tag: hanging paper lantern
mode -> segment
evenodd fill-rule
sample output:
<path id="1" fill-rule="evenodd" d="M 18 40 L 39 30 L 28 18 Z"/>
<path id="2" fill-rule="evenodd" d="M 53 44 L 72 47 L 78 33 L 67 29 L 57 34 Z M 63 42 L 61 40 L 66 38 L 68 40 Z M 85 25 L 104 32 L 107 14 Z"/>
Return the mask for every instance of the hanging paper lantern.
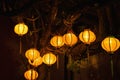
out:
<path id="1" fill-rule="evenodd" d="M 116 51 L 118 49 L 119 49 L 120 42 L 119 41 L 117 38 L 110 36 L 108 37 L 106 37 L 101 43 L 102 48 L 106 51 L 112 53 Z"/>
<path id="2" fill-rule="evenodd" d="M 28 80 L 36 80 L 38 76 L 38 72 L 32 69 L 29 69 L 31 70 L 27 70 L 24 74 L 24 77 Z"/>
<path id="3" fill-rule="evenodd" d="M 21 36 L 27 33 L 28 31 L 28 26 L 23 23 L 20 23 L 16 24 L 14 28 L 14 32 L 20 36 Z"/>
<path id="4" fill-rule="evenodd" d="M 50 53 L 46 53 L 43 57 L 43 62 L 48 65 L 51 65 L 55 63 L 56 61 L 56 57 L 53 53 L 49 52 Z"/>
<path id="5" fill-rule="evenodd" d="M 96 39 L 96 37 L 94 33 L 89 29 L 86 29 L 79 34 L 79 38 L 83 43 L 88 44 L 89 44 L 95 41 Z"/>
<path id="6" fill-rule="evenodd" d="M 66 45 L 71 46 L 75 45 L 77 43 L 78 39 L 75 34 L 74 34 L 71 32 L 67 33 L 63 35 L 63 40 Z"/>
<path id="7" fill-rule="evenodd" d="M 27 58 L 29 60 L 33 61 L 39 57 L 40 55 L 39 51 L 37 49 L 33 48 L 30 49 L 25 52 L 26 59 Z"/>
<path id="8" fill-rule="evenodd" d="M 50 43 L 52 46 L 56 47 L 60 47 L 64 45 L 64 43 L 62 37 L 63 36 L 55 36 L 51 38 Z"/>
<path id="9" fill-rule="evenodd" d="M 29 63 L 35 67 L 36 67 L 42 64 L 42 57 L 40 56 L 32 62 L 30 61 L 32 60 L 28 60 Z"/>

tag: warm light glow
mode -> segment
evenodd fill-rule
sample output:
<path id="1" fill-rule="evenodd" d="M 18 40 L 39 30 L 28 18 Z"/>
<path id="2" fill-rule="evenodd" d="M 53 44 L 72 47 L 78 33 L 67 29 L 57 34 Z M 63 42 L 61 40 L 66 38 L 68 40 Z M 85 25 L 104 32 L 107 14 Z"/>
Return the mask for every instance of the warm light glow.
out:
<path id="1" fill-rule="evenodd" d="M 75 34 L 74 34 L 71 32 L 67 33 L 63 35 L 63 40 L 66 45 L 71 46 L 75 45 L 77 43 L 78 39 Z"/>
<path id="2" fill-rule="evenodd" d="M 88 44 L 89 44 L 95 41 L 96 39 L 96 37 L 94 33 L 89 29 L 86 29 L 79 34 L 79 38 L 83 43 Z"/>
<path id="3" fill-rule="evenodd" d="M 27 33 L 28 31 L 28 26 L 23 23 L 20 23 L 16 24 L 14 28 L 14 32 L 20 36 L 21 36 Z"/>
<path id="4" fill-rule="evenodd" d="M 28 60 L 29 63 L 35 67 L 37 67 L 42 64 L 42 57 L 40 56 L 32 62 L 30 61 L 32 60 Z"/>
<path id="5" fill-rule="evenodd" d="M 39 51 L 37 49 L 33 48 L 30 49 L 25 52 L 26 59 L 27 58 L 29 60 L 33 61 L 39 57 L 40 55 Z"/>
<path id="6" fill-rule="evenodd" d="M 56 57 L 53 53 L 49 52 L 50 53 L 46 53 L 43 57 L 43 62 L 48 65 L 51 65 L 55 63 L 56 61 Z"/>
<path id="7" fill-rule="evenodd" d="M 118 49 L 119 49 L 120 42 L 119 41 L 117 38 L 109 36 L 110 37 L 106 37 L 101 43 L 102 48 L 106 51 L 112 53 L 116 51 Z"/>
<path id="8" fill-rule="evenodd" d="M 32 69 L 29 70 L 24 73 L 24 77 L 28 80 L 36 80 L 38 76 L 38 72 Z"/>
<path id="9" fill-rule="evenodd" d="M 64 43 L 62 37 L 63 36 L 55 36 L 51 38 L 50 43 L 52 46 L 56 47 L 60 47 L 64 45 Z"/>

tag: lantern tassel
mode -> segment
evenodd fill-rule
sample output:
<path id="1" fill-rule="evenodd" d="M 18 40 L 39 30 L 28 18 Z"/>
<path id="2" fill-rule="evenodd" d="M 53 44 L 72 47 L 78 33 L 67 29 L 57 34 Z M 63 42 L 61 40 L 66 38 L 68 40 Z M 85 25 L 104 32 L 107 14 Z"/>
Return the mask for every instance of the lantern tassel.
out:
<path id="1" fill-rule="evenodd" d="M 48 66 L 48 80 L 50 80 L 51 76 L 50 78 L 51 75 L 50 74 L 51 69 L 50 71 L 50 66 Z"/>
<path id="2" fill-rule="evenodd" d="M 87 45 L 87 52 L 88 64 L 89 65 L 90 54 L 89 53 L 89 45 Z"/>
<path id="3" fill-rule="evenodd" d="M 72 57 L 73 56 L 69 55 L 69 64 L 72 64 Z"/>
<path id="4" fill-rule="evenodd" d="M 112 79 L 114 74 L 113 67 L 113 60 L 111 58 L 111 67 Z"/>
<path id="5" fill-rule="evenodd" d="M 19 46 L 20 44 L 19 48 L 20 48 L 19 52 L 21 55 L 22 51 L 22 45 L 21 36 L 20 38 L 20 42 Z"/>
<path id="6" fill-rule="evenodd" d="M 57 69 L 59 69 L 59 55 L 57 55 Z"/>

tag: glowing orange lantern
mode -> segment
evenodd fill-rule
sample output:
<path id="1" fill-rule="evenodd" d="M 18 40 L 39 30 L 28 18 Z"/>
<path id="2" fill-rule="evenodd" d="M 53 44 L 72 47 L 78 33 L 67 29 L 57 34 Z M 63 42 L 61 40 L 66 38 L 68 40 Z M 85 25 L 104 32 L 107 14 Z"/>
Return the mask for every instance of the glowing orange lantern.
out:
<path id="1" fill-rule="evenodd" d="M 64 43 L 62 37 L 63 36 L 55 36 L 51 38 L 50 43 L 52 46 L 56 47 L 60 47 L 64 45 Z"/>
<path id="2" fill-rule="evenodd" d="M 48 65 L 51 65 L 55 63 L 56 61 L 56 57 L 53 53 L 49 52 L 50 53 L 46 53 L 43 57 L 43 62 Z"/>
<path id="3" fill-rule="evenodd" d="M 29 69 L 31 70 L 27 70 L 24 74 L 24 77 L 28 80 L 36 80 L 38 76 L 38 72 L 32 69 Z"/>
<path id="4" fill-rule="evenodd" d="M 112 53 L 116 51 L 118 49 L 119 49 L 120 42 L 119 41 L 117 38 L 110 36 L 108 37 L 106 37 L 101 43 L 102 48 L 106 51 Z"/>
<path id="5" fill-rule="evenodd" d="M 67 33 L 63 35 L 63 40 L 66 45 L 71 46 L 75 45 L 77 43 L 78 39 L 75 34 L 74 34 L 71 32 Z"/>
<path id="6" fill-rule="evenodd" d="M 32 62 L 30 61 L 32 60 L 28 60 L 28 62 L 32 65 L 36 67 L 42 64 L 42 57 L 40 56 Z"/>
<path id="7" fill-rule="evenodd" d="M 88 44 L 89 44 L 95 41 L 96 39 L 96 37 L 94 33 L 89 29 L 86 29 L 79 34 L 79 38 L 83 43 Z"/>
<path id="8" fill-rule="evenodd" d="M 29 60 L 33 61 L 39 57 L 40 55 L 39 51 L 37 49 L 33 48 L 30 49 L 25 52 L 26 59 L 27 58 Z"/>
<path id="9" fill-rule="evenodd" d="M 14 28 L 14 32 L 20 36 L 21 36 L 27 33 L 28 31 L 28 26 L 23 23 L 20 23 L 16 24 Z"/>

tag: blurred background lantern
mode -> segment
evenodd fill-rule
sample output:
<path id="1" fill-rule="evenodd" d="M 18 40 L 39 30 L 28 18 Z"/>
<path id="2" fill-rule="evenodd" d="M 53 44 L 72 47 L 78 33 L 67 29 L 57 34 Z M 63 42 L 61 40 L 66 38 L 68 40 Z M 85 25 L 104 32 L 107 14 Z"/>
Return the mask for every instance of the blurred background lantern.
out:
<path id="1" fill-rule="evenodd" d="M 22 23 L 17 23 L 19 24 L 16 24 L 14 28 L 14 32 L 20 36 L 21 36 L 25 35 L 28 31 L 28 26 L 26 24 Z"/>
<path id="2" fill-rule="evenodd" d="M 96 36 L 90 29 L 86 29 L 79 34 L 79 38 L 83 43 L 88 44 L 89 44 L 95 41 L 96 40 Z"/>
<path id="3" fill-rule="evenodd" d="M 119 40 L 116 38 L 112 36 L 109 36 L 105 38 L 101 43 L 102 48 L 109 53 L 113 53 L 114 52 L 118 49 L 119 49 L 120 45 L 119 47 L 120 43 Z"/>
<path id="4" fill-rule="evenodd" d="M 29 69 L 31 70 L 27 70 L 24 74 L 24 77 L 28 80 L 36 80 L 38 76 L 38 72 L 33 69 Z"/>
<path id="5" fill-rule="evenodd" d="M 118 39 L 112 36 L 109 36 L 105 38 L 101 43 L 102 48 L 107 52 L 110 54 L 115 54 L 114 53 L 115 51 L 119 49 L 119 47 L 120 43 Z M 114 68 L 113 63 L 113 59 L 112 55 L 109 57 L 111 58 L 110 62 L 111 64 L 111 68 L 112 78 L 114 78 L 113 75 L 114 77 L 114 72 L 113 68 L 114 70 L 113 66 Z"/>
<path id="6" fill-rule="evenodd" d="M 75 45 L 77 43 L 78 39 L 75 34 L 74 34 L 71 32 L 67 33 L 63 35 L 63 40 L 66 45 L 71 46 Z"/>
<path id="7" fill-rule="evenodd" d="M 56 61 L 56 55 L 55 55 L 51 52 L 44 54 L 43 57 L 43 62 L 48 65 L 51 65 L 55 63 Z"/>
<path id="8" fill-rule="evenodd" d="M 25 53 L 26 58 L 29 60 L 33 61 L 39 57 L 40 55 L 40 54 L 38 50 L 34 48 L 30 48 L 32 49 L 28 49 Z"/>
<path id="9" fill-rule="evenodd" d="M 30 61 L 32 60 L 28 60 L 29 63 L 35 67 L 37 67 L 42 64 L 42 57 L 40 56 L 37 58 L 32 62 Z"/>
<path id="10" fill-rule="evenodd" d="M 26 24 L 22 23 L 17 23 L 19 24 L 16 24 L 14 28 L 14 32 L 20 36 L 20 48 L 19 52 L 21 55 L 22 51 L 22 47 L 21 36 L 25 35 L 28 31 L 28 26 Z"/>
<path id="11" fill-rule="evenodd" d="M 53 46 L 58 48 L 59 47 L 63 46 L 64 44 L 62 37 L 63 36 L 61 36 L 55 35 L 57 36 L 53 36 L 50 41 L 50 44 Z"/>

